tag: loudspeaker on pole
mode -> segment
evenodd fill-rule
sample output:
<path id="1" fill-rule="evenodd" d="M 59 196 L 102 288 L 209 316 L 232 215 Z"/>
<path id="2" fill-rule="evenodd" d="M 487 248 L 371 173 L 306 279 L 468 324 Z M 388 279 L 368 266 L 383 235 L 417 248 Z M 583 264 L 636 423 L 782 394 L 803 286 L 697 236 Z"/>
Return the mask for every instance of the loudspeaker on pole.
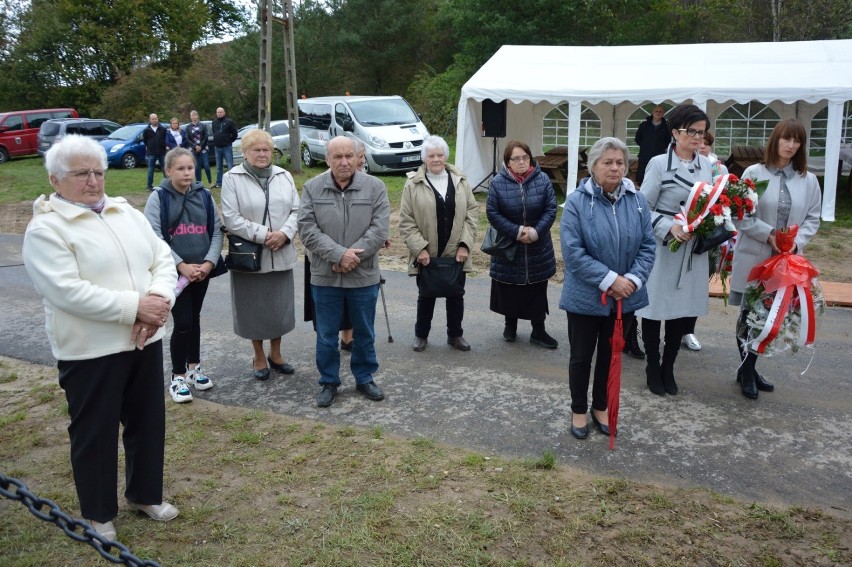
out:
<path id="1" fill-rule="evenodd" d="M 506 100 L 495 102 L 489 98 L 482 101 L 482 137 L 503 138 L 506 136 Z"/>

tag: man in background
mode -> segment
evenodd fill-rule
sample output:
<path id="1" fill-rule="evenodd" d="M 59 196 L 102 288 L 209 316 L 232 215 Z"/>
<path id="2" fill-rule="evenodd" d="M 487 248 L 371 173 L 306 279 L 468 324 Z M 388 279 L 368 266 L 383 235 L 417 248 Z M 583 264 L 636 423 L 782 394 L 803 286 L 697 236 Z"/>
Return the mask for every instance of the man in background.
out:
<path id="1" fill-rule="evenodd" d="M 149 117 L 149 126 L 143 132 L 142 138 L 146 148 L 147 176 L 147 191 L 153 191 L 153 181 L 155 164 L 159 163 L 160 170 L 164 172 L 164 158 L 166 151 L 166 128 L 162 126 L 159 122 L 157 114 L 152 113 Z"/>
<path id="2" fill-rule="evenodd" d="M 635 141 L 639 148 L 638 161 L 636 175 L 637 186 L 641 185 L 644 178 L 646 167 L 651 158 L 666 152 L 671 141 L 671 134 L 664 116 L 664 108 L 660 105 L 656 105 L 653 110 L 651 115 L 647 117 L 645 121 L 641 123 L 635 135 Z"/>
<path id="3" fill-rule="evenodd" d="M 225 162 L 229 170 L 233 168 L 233 155 L 232 144 L 237 138 L 237 128 L 234 122 L 227 117 L 224 108 L 220 107 L 216 109 L 217 118 L 212 121 L 213 139 L 213 143 L 215 150 L 216 165 L 217 169 L 216 182 L 213 186 L 215 188 L 221 187 Z"/>

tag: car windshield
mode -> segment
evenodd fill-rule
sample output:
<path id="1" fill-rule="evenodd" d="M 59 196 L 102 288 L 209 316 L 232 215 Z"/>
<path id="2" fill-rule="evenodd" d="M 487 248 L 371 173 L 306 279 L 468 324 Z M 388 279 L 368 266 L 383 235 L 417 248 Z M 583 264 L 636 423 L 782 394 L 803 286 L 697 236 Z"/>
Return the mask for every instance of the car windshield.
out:
<path id="1" fill-rule="evenodd" d="M 134 126 L 125 126 L 120 128 L 109 135 L 108 139 L 121 140 L 126 140 L 135 137 L 139 132 L 142 128 L 142 126 L 136 125 Z"/>
<path id="2" fill-rule="evenodd" d="M 357 121 L 364 126 L 398 125 L 418 123 L 419 119 L 407 102 L 401 99 L 383 99 L 377 100 L 355 101 L 348 103 Z"/>

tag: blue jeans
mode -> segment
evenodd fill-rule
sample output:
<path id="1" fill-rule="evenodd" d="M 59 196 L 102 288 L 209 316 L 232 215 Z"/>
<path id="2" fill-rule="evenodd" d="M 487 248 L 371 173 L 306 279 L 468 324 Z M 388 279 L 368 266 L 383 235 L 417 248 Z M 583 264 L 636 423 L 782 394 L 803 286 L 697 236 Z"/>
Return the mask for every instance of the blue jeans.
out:
<path id="1" fill-rule="evenodd" d="M 226 162 L 229 170 L 233 168 L 233 151 L 231 145 L 224 147 L 215 147 L 215 151 L 217 174 L 216 184 L 221 186 L 224 172 L 224 165 Z"/>
<path id="2" fill-rule="evenodd" d="M 353 328 L 354 343 L 350 361 L 350 369 L 358 385 L 373 381 L 373 375 L 379 368 L 374 342 L 375 338 L 374 322 L 379 288 L 379 283 L 371 286 L 356 288 L 345 288 L 311 285 L 311 293 L 315 308 L 315 319 L 317 336 L 316 353 L 316 364 L 320 375 L 319 384 L 340 384 L 340 353 L 338 347 L 338 334 L 343 313 L 344 298 L 346 299 Z"/>
<path id="3" fill-rule="evenodd" d="M 146 155 L 147 168 L 147 188 L 152 190 L 153 186 L 153 182 L 155 166 L 156 163 L 159 162 L 160 169 L 164 172 L 164 155 Z"/>
<path id="4" fill-rule="evenodd" d="M 202 181 L 202 168 L 206 173 L 208 184 L 211 184 L 211 172 L 209 164 L 209 155 L 207 150 L 203 151 L 203 152 L 195 154 L 196 167 L 195 170 L 196 181 Z"/>

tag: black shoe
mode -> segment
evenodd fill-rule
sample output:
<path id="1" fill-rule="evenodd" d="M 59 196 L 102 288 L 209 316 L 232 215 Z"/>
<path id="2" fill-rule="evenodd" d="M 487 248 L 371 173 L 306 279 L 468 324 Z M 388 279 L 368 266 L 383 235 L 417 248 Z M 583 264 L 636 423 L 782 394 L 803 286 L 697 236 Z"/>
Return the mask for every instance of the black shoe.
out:
<path id="1" fill-rule="evenodd" d="M 295 371 L 293 366 L 285 362 L 281 364 L 278 364 L 272 361 L 271 357 L 266 357 L 270 367 L 280 373 L 290 375 L 294 374 Z"/>
<path id="2" fill-rule="evenodd" d="M 758 391 L 773 392 L 774 390 L 774 385 L 768 382 L 758 373 L 754 371 L 755 384 Z M 736 380 L 738 384 L 741 384 L 741 375 L 738 371 L 737 379 Z"/>
<path id="3" fill-rule="evenodd" d="M 641 349 L 638 338 L 638 326 L 634 319 L 633 323 L 627 331 L 625 339 L 625 345 L 623 349 L 623 352 L 636 359 L 645 359 L 645 352 Z"/>
<path id="4" fill-rule="evenodd" d="M 549 349 L 556 349 L 558 346 L 558 342 L 544 331 L 533 331 L 530 337 L 530 343 Z"/>
<path id="5" fill-rule="evenodd" d="M 269 368 L 264 368 L 262 369 L 254 369 L 253 374 L 254 378 L 261 381 L 265 381 L 269 378 L 270 374 Z"/>
<path id="6" fill-rule="evenodd" d="M 150 192 L 154 191 L 154 188 L 150 186 L 149 186 L 145 189 Z"/>
<path id="7" fill-rule="evenodd" d="M 356 390 L 361 393 L 367 398 L 373 401 L 379 401 L 384 399 L 384 394 L 380 387 L 379 387 L 372 381 L 364 384 L 360 384 L 356 386 Z"/>
<path id="8" fill-rule="evenodd" d="M 210 189 L 214 189 L 222 187 L 217 183 L 211 186 Z"/>
<path id="9" fill-rule="evenodd" d="M 509 342 L 515 342 L 517 334 L 516 332 L 516 328 L 511 328 L 505 325 L 503 333 L 503 337 L 504 341 Z"/>
<path id="10" fill-rule="evenodd" d="M 346 351 L 351 352 L 353 347 L 354 342 L 354 338 L 352 341 L 346 342 L 342 340 L 340 342 L 340 349 Z"/>
<path id="11" fill-rule="evenodd" d="M 448 337 L 447 343 L 454 348 L 463 351 L 469 351 L 471 348 L 468 342 L 464 338 L 460 336 L 461 337 Z"/>
<path id="12" fill-rule="evenodd" d="M 588 438 L 589 434 L 589 430 L 588 426 L 579 427 L 575 427 L 572 422 L 570 428 L 570 432 L 575 438 L 580 440 Z"/>
<path id="13" fill-rule="evenodd" d="M 754 376 L 749 369 L 741 367 L 738 371 L 737 376 L 737 382 L 740 383 L 742 394 L 749 399 L 758 399 L 758 391 Z"/>
<path id="14" fill-rule="evenodd" d="M 596 417 L 593 410 L 591 413 L 593 423 L 600 433 L 609 436 L 610 434 L 610 429 L 608 425 L 599 421 Z"/>
<path id="15" fill-rule="evenodd" d="M 412 349 L 416 352 L 422 352 L 426 347 L 429 341 L 425 338 L 415 337 L 415 338 L 412 344 Z"/>
<path id="16" fill-rule="evenodd" d="M 664 364 L 661 368 L 661 379 L 665 392 L 670 395 L 676 395 L 679 390 L 675 380 L 672 365 Z"/>
<path id="17" fill-rule="evenodd" d="M 323 388 L 319 394 L 316 397 L 317 407 L 327 407 L 331 406 L 335 398 L 338 385 L 334 384 L 323 384 Z"/>
<path id="18" fill-rule="evenodd" d="M 663 385 L 661 374 L 661 369 L 658 356 L 656 356 L 654 361 L 650 356 L 646 365 L 646 383 L 649 390 L 654 394 L 660 396 L 665 396 L 666 391 Z"/>

